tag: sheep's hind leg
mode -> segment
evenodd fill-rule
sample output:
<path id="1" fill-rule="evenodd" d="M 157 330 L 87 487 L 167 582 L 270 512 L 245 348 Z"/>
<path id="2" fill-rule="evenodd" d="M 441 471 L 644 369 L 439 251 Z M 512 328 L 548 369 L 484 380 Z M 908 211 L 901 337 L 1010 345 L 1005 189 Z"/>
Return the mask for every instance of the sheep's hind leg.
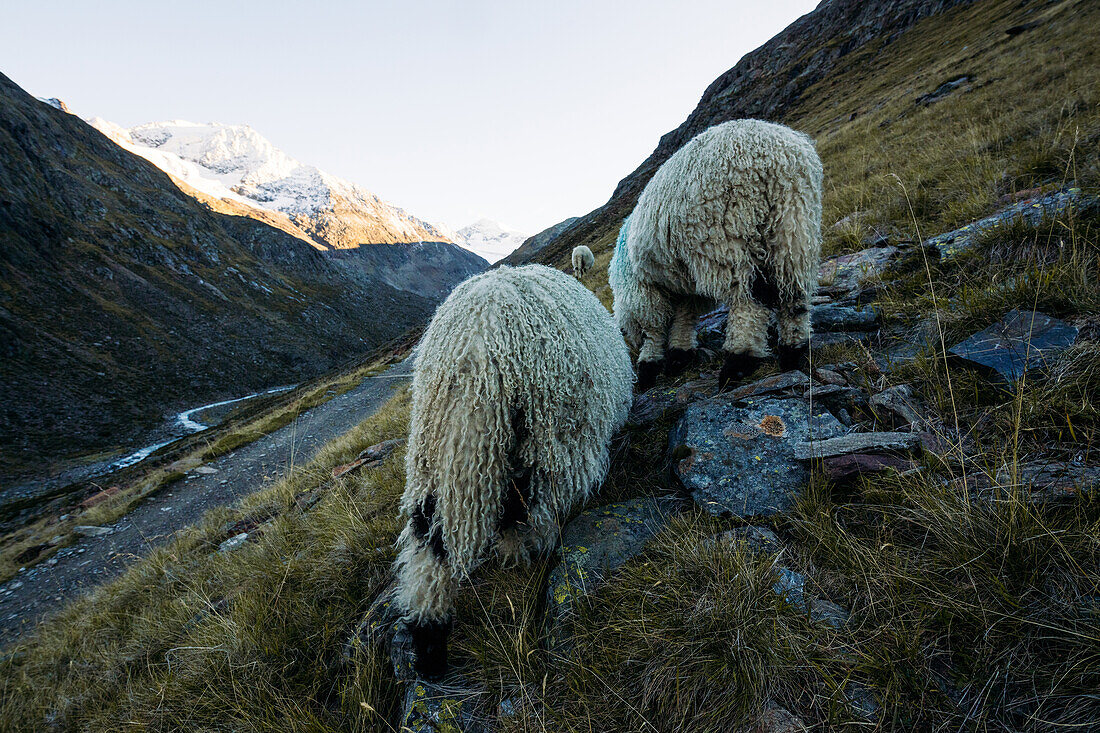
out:
<path id="1" fill-rule="evenodd" d="M 413 654 L 412 666 L 417 675 L 426 680 L 434 681 L 443 678 L 447 667 L 447 637 L 450 632 L 454 598 L 457 590 L 457 580 L 447 562 L 447 552 L 439 523 L 434 521 L 435 498 L 429 495 L 414 512 L 401 538 L 402 549 L 398 561 L 398 582 L 397 605 L 405 611 L 405 630 L 410 638 Z"/>
<path id="2" fill-rule="evenodd" d="M 788 370 L 804 368 L 809 364 L 809 344 L 811 329 L 811 310 L 808 297 L 802 296 L 793 301 L 781 303 L 778 313 L 778 360 L 781 369 Z"/>
<path id="3" fill-rule="evenodd" d="M 666 365 L 666 373 L 672 376 L 679 375 L 694 362 L 695 352 L 698 345 L 695 328 L 697 317 L 695 304 L 689 299 L 685 299 L 677 303 L 673 316 L 670 329 Z"/>
<path id="4" fill-rule="evenodd" d="M 639 393 L 647 391 L 655 386 L 658 377 L 662 371 L 667 341 L 673 314 L 673 307 L 667 295 L 657 287 L 646 288 L 647 292 L 645 299 L 649 304 L 649 309 L 645 316 L 647 321 L 643 326 L 644 339 L 638 356 L 636 389 Z"/>
<path id="5" fill-rule="evenodd" d="M 752 374 L 769 355 L 767 340 L 767 333 L 771 318 L 771 311 L 750 299 L 740 299 L 731 303 L 724 345 L 725 358 L 719 376 L 719 389 L 723 388 Z"/>

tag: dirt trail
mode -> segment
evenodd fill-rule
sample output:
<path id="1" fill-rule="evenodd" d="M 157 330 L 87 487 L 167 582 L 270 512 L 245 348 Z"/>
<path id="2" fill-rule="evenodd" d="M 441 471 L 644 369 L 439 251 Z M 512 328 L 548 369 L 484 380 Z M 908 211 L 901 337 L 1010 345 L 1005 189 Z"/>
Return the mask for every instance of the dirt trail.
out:
<path id="1" fill-rule="evenodd" d="M 160 495 L 154 496 L 108 527 L 110 534 L 82 538 L 75 544 L 56 553 L 52 558 L 20 573 L 0 587 L 0 648 L 9 644 L 61 609 L 69 600 L 121 574 L 130 565 L 172 538 L 176 532 L 198 521 L 209 508 L 230 504 L 260 488 L 264 483 L 282 476 L 291 465 L 309 462 L 319 448 L 373 414 L 411 374 L 411 357 L 376 376 L 366 378 L 359 386 L 299 416 L 297 420 L 263 438 L 206 464 L 214 473 L 191 473 Z"/>

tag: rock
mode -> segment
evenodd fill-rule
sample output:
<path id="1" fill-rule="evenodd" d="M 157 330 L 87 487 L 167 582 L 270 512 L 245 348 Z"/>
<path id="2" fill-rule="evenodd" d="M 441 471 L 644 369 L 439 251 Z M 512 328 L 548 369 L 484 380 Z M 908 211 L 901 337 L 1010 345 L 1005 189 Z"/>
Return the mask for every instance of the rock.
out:
<path id="1" fill-rule="evenodd" d="M 819 282 L 823 284 L 818 290 L 824 293 L 847 294 L 858 289 L 862 281 L 878 276 L 886 270 L 899 251 L 898 247 L 890 246 L 867 248 L 855 253 L 831 257 L 822 262 L 819 269 Z"/>
<path id="2" fill-rule="evenodd" d="M 1080 188 L 1072 188 L 1028 199 L 1011 205 L 990 216 L 953 231 L 938 235 L 924 242 L 924 247 L 935 252 L 941 260 L 949 260 L 972 247 L 979 235 L 1019 219 L 1032 226 L 1037 226 L 1048 218 L 1096 208 L 1100 200 L 1094 196 L 1083 194 Z"/>
<path id="3" fill-rule="evenodd" d="M 980 496 L 997 498 L 1008 492 L 1017 490 L 1023 492 L 1032 503 L 1045 504 L 1072 499 L 1080 495 L 1094 492 L 1100 481 L 1100 465 L 1059 461 L 1039 461 L 1019 465 L 1014 469 L 1007 464 L 1000 467 L 993 476 L 980 471 L 969 474 L 964 481 L 961 477 L 952 482 L 960 488 L 967 486 L 978 491 Z"/>
<path id="4" fill-rule="evenodd" d="M 848 610 L 834 602 L 819 598 L 813 598 L 810 602 L 809 612 L 812 621 L 823 623 L 837 630 L 847 624 L 850 617 Z"/>
<path id="5" fill-rule="evenodd" d="M 636 395 L 627 422 L 630 426 L 641 426 L 648 425 L 661 420 L 673 417 L 681 411 L 682 406 L 677 400 L 677 394 L 676 390 L 663 389 L 658 386 L 643 393 Z"/>
<path id="6" fill-rule="evenodd" d="M 764 712 L 755 726 L 746 730 L 752 733 L 806 733 L 809 729 L 802 720 L 784 708 L 770 704 Z"/>
<path id="7" fill-rule="evenodd" d="M 705 376 L 702 375 L 698 378 L 685 383 L 678 388 L 675 393 L 675 401 L 679 404 L 684 404 L 713 396 L 717 389 L 718 381 L 717 374 L 712 374 Z"/>
<path id="8" fill-rule="evenodd" d="M 817 458 L 827 458 L 849 454 L 875 452 L 911 452 L 920 445 L 919 436 L 913 433 L 899 432 L 869 432 L 863 433 L 853 432 L 841 436 L 824 439 L 797 442 L 793 447 L 795 457 L 799 460 L 809 460 Z"/>
<path id="9" fill-rule="evenodd" d="M 869 404 L 878 413 L 884 412 L 899 419 L 905 427 L 915 431 L 920 430 L 924 423 L 924 417 L 915 409 L 911 387 L 907 385 L 896 385 L 870 397 Z"/>
<path id="10" fill-rule="evenodd" d="M 549 647 L 560 649 L 566 644 L 560 623 L 572 609 L 577 597 L 591 592 L 601 585 L 608 574 L 642 551 L 649 540 L 666 526 L 668 518 L 679 510 L 679 502 L 672 497 L 637 498 L 626 502 L 606 505 L 585 511 L 566 525 L 562 531 L 558 565 L 552 571 L 548 581 L 546 619 Z"/>
<path id="11" fill-rule="evenodd" d="M 988 370 L 998 380 L 1011 384 L 1020 379 L 1028 370 L 1045 366 L 1058 354 L 1077 340 L 1078 329 L 1059 320 L 1034 311 L 1011 310 L 999 321 L 982 331 L 951 347 L 949 352 L 962 361 Z"/>
<path id="12" fill-rule="evenodd" d="M 397 448 L 406 442 L 406 438 L 396 438 L 375 444 L 365 449 L 359 454 L 358 459 L 363 459 L 369 461 L 382 461 L 389 457 Z"/>
<path id="13" fill-rule="evenodd" d="M 217 473 L 218 469 L 208 466 L 199 466 L 191 470 L 193 473 L 201 475 L 209 475 Z"/>
<path id="14" fill-rule="evenodd" d="M 371 446 L 361 452 L 354 461 L 332 468 L 332 478 L 338 478 L 357 469 L 364 467 L 372 468 L 378 465 L 392 454 L 396 448 L 405 443 L 405 438 L 388 440 Z"/>
<path id="15" fill-rule="evenodd" d="M 491 727 L 481 709 L 484 705 L 484 692 L 465 689 L 452 685 L 445 685 L 416 681 L 408 686 L 405 695 L 401 729 L 402 733 L 489 733 Z"/>
<path id="16" fill-rule="evenodd" d="M 244 544 L 248 540 L 249 534 L 243 532 L 227 539 L 219 545 L 218 552 L 223 553 L 231 552 Z"/>
<path id="17" fill-rule="evenodd" d="M 778 565 L 775 569 L 777 578 L 772 590 L 790 605 L 806 611 L 805 590 L 806 576 Z"/>
<path id="18" fill-rule="evenodd" d="M 880 314 L 876 309 L 868 307 L 858 309 L 851 307 L 831 304 L 814 307 L 811 314 L 811 323 L 814 331 L 825 331 L 829 332 L 846 331 L 869 331 L 877 328 L 881 318 Z"/>
<path id="19" fill-rule="evenodd" d="M 823 459 L 823 467 L 826 478 L 835 482 L 841 482 L 865 473 L 872 473 L 890 470 L 904 471 L 913 467 L 912 462 L 895 456 L 874 454 L 858 453 L 831 457 Z"/>
<path id="20" fill-rule="evenodd" d="M 811 349 L 816 350 L 835 345 L 846 344 L 869 343 L 873 336 L 872 332 L 866 331 L 843 331 L 841 332 L 815 332 L 811 333 Z"/>
<path id="21" fill-rule="evenodd" d="M 927 106 L 939 101 L 947 96 L 955 90 L 961 87 L 968 86 L 972 78 L 966 75 L 962 75 L 943 83 L 932 92 L 917 97 L 915 101 L 918 105 Z"/>
<path id="22" fill-rule="evenodd" d="M 802 396 L 809 400 L 826 405 L 831 411 L 848 410 L 862 410 L 868 406 L 868 394 L 861 389 L 850 387 L 844 387 L 836 385 L 825 385 L 823 386 L 816 386 L 806 391 Z"/>
<path id="23" fill-rule="evenodd" d="M 824 368 L 818 368 L 814 370 L 814 378 L 823 384 L 835 386 L 847 386 L 847 379 L 841 374 L 830 369 Z"/>
<path id="24" fill-rule="evenodd" d="M 809 403 L 803 399 L 746 398 L 740 406 L 723 396 L 690 404 L 669 437 L 674 473 L 696 502 L 714 514 L 730 513 L 742 517 L 768 515 L 787 509 L 810 476 L 808 470 L 795 459 L 794 446 L 807 440 L 811 436 L 832 437 L 844 434 L 844 427 L 828 412 L 819 409 L 811 416 Z"/>
<path id="25" fill-rule="evenodd" d="M 361 618 L 354 631 L 344 644 L 341 657 L 345 662 L 350 662 L 361 650 L 378 647 L 390 643 L 396 630 L 400 616 L 394 605 L 395 583 L 391 583 L 379 593 Z"/>
<path id="26" fill-rule="evenodd" d="M 800 371 L 789 371 L 780 374 L 771 376 L 747 385 L 739 387 L 729 392 L 727 396 L 732 400 L 744 400 L 750 397 L 755 397 L 763 395 L 777 393 L 810 386 L 811 379 L 804 373 Z"/>
<path id="27" fill-rule="evenodd" d="M 869 720 L 875 718 L 879 711 L 880 707 L 874 695 L 867 687 L 855 682 L 848 682 L 843 689 L 844 697 L 853 711 L 862 717 Z"/>
<path id="28" fill-rule="evenodd" d="M 107 535 L 112 533 L 112 528 L 103 526 L 85 525 L 75 525 L 72 530 L 76 534 L 83 537 L 98 537 Z"/>
<path id="29" fill-rule="evenodd" d="M 88 509 L 119 493 L 119 487 L 113 486 L 98 492 L 82 501 L 80 505 L 83 509 Z"/>
<path id="30" fill-rule="evenodd" d="M 755 553 L 763 553 L 777 555 L 783 551 L 783 544 L 773 531 L 764 527 L 748 526 L 734 529 L 719 533 L 713 537 L 713 542 L 734 550 L 743 550 Z"/>

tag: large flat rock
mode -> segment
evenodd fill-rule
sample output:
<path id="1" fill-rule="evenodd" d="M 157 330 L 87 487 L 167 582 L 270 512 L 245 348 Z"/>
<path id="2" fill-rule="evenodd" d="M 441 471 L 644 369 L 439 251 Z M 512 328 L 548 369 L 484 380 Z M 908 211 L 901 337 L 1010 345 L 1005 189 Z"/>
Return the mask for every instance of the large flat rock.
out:
<path id="1" fill-rule="evenodd" d="M 813 437 L 823 439 L 845 434 L 845 427 L 830 413 L 818 407 L 811 416 L 809 400 L 799 398 L 780 399 L 768 396 L 733 402 L 725 396 L 690 404 L 670 435 L 670 449 L 673 460 L 673 471 L 698 504 L 715 515 L 731 514 L 743 517 L 767 515 L 786 510 L 809 478 L 809 471 L 795 456 L 795 446 Z"/>
<path id="2" fill-rule="evenodd" d="M 959 359 L 987 370 L 1000 381 L 1011 383 L 1018 381 L 1029 369 L 1042 368 L 1062 351 L 1077 341 L 1078 329 L 1062 321 L 1035 311 L 1011 310 L 1001 319 L 984 330 L 951 347 L 949 352 Z"/>

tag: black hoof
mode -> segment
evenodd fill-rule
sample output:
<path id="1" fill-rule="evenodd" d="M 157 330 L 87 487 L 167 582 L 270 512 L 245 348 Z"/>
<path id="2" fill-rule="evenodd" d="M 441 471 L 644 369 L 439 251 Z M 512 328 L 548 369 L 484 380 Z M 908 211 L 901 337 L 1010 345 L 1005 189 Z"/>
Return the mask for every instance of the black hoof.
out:
<path id="1" fill-rule="evenodd" d="M 444 677 L 447 666 L 447 638 L 450 628 L 450 623 L 426 621 L 408 624 L 408 630 L 411 637 L 414 655 L 413 668 L 419 678 L 429 681 L 438 681 Z"/>
<path id="2" fill-rule="evenodd" d="M 762 362 L 762 358 L 747 354 L 728 354 L 725 358 L 719 377 L 718 389 L 724 389 L 733 383 L 741 380 L 755 372 Z"/>
<path id="3" fill-rule="evenodd" d="M 658 377 L 662 370 L 662 362 L 658 361 L 639 361 L 637 367 L 637 377 L 636 388 L 639 393 L 647 391 L 655 386 Z"/>
<path id="4" fill-rule="evenodd" d="M 665 372 L 670 376 L 676 376 L 680 374 L 693 364 L 695 357 L 695 352 L 692 350 L 670 349 L 667 353 L 666 357 Z"/>
<path id="5" fill-rule="evenodd" d="M 778 360 L 780 368 L 784 371 L 806 368 L 809 364 L 809 354 L 808 343 L 797 346 L 789 346 L 780 344 L 778 348 Z"/>

